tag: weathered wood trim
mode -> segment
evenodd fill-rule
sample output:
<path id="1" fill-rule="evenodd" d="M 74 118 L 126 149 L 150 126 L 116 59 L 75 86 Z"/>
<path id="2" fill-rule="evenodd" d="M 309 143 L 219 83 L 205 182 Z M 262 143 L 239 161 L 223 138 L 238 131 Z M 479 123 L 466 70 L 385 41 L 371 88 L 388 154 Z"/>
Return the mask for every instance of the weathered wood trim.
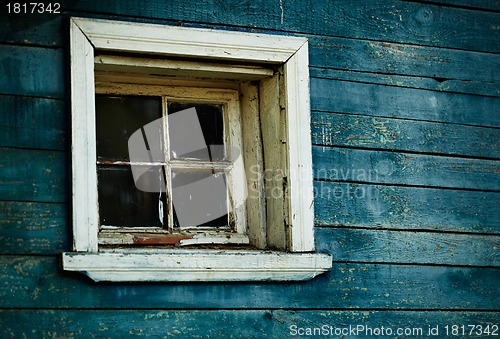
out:
<path id="1" fill-rule="evenodd" d="M 306 41 L 286 63 L 284 69 L 285 74 L 287 142 L 289 156 L 288 163 L 288 197 L 290 202 L 288 219 L 290 224 L 288 235 L 290 243 L 289 247 L 292 252 L 314 251 L 314 236 L 313 223 L 314 219 L 313 200 L 313 183 L 311 145 L 309 90 L 308 55 L 308 46 Z"/>
<path id="2" fill-rule="evenodd" d="M 282 160 L 287 158 L 286 149 L 283 143 L 285 136 L 282 135 L 283 126 L 286 123 L 281 116 L 280 100 L 280 74 L 276 73 L 272 78 L 264 79 L 260 82 L 259 90 L 260 106 L 260 128 L 262 132 L 263 156 L 262 171 L 265 183 L 266 213 L 266 230 L 267 244 L 270 248 L 282 250 L 286 249 L 286 232 L 284 216 L 285 202 L 285 191 L 286 187 L 285 183 L 286 171 L 285 165 Z"/>
<path id="3" fill-rule="evenodd" d="M 286 62 L 307 39 L 299 37 L 280 36 L 278 40 L 270 35 L 194 28 L 189 28 L 159 25 L 114 21 L 93 19 L 73 18 L 72 20 L 79 26 L 96 49 L 127 52 L 136 52 L 175 56 L 194 56 L 206 58 L 214 58 L 226 60 L 237 60 L 280 63 Z"/>
<path id="4" fill-rule="evenodd" d="M 268 252 L 232 251 L 207 251 L 171 251 L 134 253 L 129 251 L 121 252 L 102 252 L 94 254 L 86 253 L 63 253 L 63 266 L 65 270 L 83 272 L 95 281 L 239 281 L 286 280 L 308 280 L 332 267 L 331 256 L 322 254 L 296 254 Z"/>
<path id="5" fill-rule="evenodd" d="M 152 74 L 164 76 L 168 76 L 190 78 L 232 79 L 242 81 L 250 81 L 259 80 L 265 77 L 269 77 L 273 75 L 272 69 L 249 65 L 241 65 L 228 63 L 220 64 L 207 62 L 203 63 L 192 61 L 145 58 L 139 58 L 118 56 L 106 55 L 100 55 L 95 58 L 95 71 L 115 72 L 119 74 L 142 74 L 149 77 Z"/>
<path id="6" fill-rule="evenodd" d="M 247 201 L 246 199 L 248 234 L 249 238 L 252 245 L 259 249 L 263 249 L 267 247 L 266 227 L 267 229 L 266 214 L 266 205 L 265 188 L 263 170 L 263 156 L 261 126 L 260 127 L 261 119 L 259 112 L 259 86 L 248 83 L 241 83 L 240 88 L 241 118 L 242 135 L 244 140 L 243 145 L 242 155 L 244 159 L 248 191 Z"/>
<path id="7" fill-rule="evenodd" d="M 94 95 L 94 48 L 73 19 L 70 25 L 71 73 L 72 145 L 72 152 L 73 221 L 73 247 L 74 251 L 96 252 L 98 243 L 97 239 L 98 229 L 97 177 L 96 160 L 95 104 Z"/>
<path id="8" fill-rule="evenodd" d="M 121 73 L 113 72 L 95 71 L 95 78 L 96 84 L 104 84 L 121 83 L 126 84 L 147 85 L 170 86 L 181 86 L 179 87 L 193 86 L 193 78 L 184 78 L 155 75 L 147 75 L 136 73 Z M 237 90 L 239 89 L 239 82 L 236 80 L 216 79 L 213 78 L 209 79 L 203 79 L 203 87 L 208 88 L 230 89 Z"/>
<path id="9" fill-rule="evenodd" d="M 95 90 L 97 94 L 134 95 L 157 96 L 165 96 L 168 98 L 172 98 L 186 100 L 195 100 L 202 103 L 224 104 L 226 102 L 232 100 L 238 101 L 238 91 L 233 89 L 211 88 L 205 88 L 199 85 L 195 87 L 189 86 L 180 86 L 142 85 L 123 83 L 119 83 L 97 82 Z M 195 83 L 191 79 L 191 86 Z"/>
<path id="10" fill-rule="evenodd" d="M 234 96 L 224 104 L 224 135 L 226 147 L 226 155 L 232 164 L 231 168 L 227 173 L 227 186 L 229 198 L 228 201 L 229 223 L 233 225 L 237 233 L 246 234 L 248 229 L 247 225 L 245 201 L 247 197 L 247 184 L 245 176 L 245 171 L 243 159 L 243 139 L 242 134 L 240 105 L 238 92 L 233 92 Z"/>
<path id="11" fill-rule="evenodd" d="M 99 245 L 170 245 L 183 246 L 207 244 L 207 245 L 216 244 L 230 244 L 245 245 L 249 244 L 249 237 L 245 234 L 237 233 L 222 230 L 218 231 L 208 230 L 188 230 L 180 232 L 171 233 L 164 229 L 156 228 L 158 229 L 149 230 L 142 228 L 135 230 L 133 228 L 117 229 L 112 229 L 107 226 L 105 231 L 101 230 L 99 233 Z"/>

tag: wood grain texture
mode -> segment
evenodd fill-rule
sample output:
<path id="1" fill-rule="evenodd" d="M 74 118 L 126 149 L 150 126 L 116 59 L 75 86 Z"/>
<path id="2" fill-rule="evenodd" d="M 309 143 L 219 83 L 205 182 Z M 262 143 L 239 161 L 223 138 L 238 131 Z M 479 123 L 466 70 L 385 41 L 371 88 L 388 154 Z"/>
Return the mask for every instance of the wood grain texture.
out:
<path id="1" fill-rule="evenodd" d="M 96 282 L 200 282 L 204 283 L 213 282 L 226 282 L 233 283 L 243 281 L 259 281 L 263 282 L 276 281 L 282 282 L 311 280 L 316 276 L 330 270 L 332 266 L 332 257 L 326 254 L 316 253 L 285 253 L 281 252 L 233 250 L 221 251 L 178 250 L 153 250 L 146 253 L 132 253 L 122 250 L 112 252 L 94 253 L 63 253 L 62 260 L 64 270 L 80 272 L 86 275 Z"/>
<path id="2" fill-rule="evenodd" d="M 451 6 L 461 7 L 481 10 L 485 10 L 500 11 L 500 3 L 495 0 L 483 0 L 479 1 L 461 0 L 416 0 L 418 1 L 412 0 L 415 2 L 420 2 L 436 4 L 441 4 L 444 6 L 450 5 Z"/>
<path id="3" fill-rule="evenodd" d="M 318 67 L 386 74 L 419 76 L 438 80 L 442 82 L 453 79 L 458 80 L 496 82 L 500 81 L 500 58 L 497 54 L 458 50 L 384 42 L 332 37 L 323 37 L 311 36 L 309 42 L 311 46 L 311 56 L 310 65 Z"/>
<path id="4" fill-rule="evenodd" d="M 70 242 L 68 210 L 68 206 L 63 204 L 22 202 L 14 202 L 0 201 L 0 242 L 2 245 L 0 249 L 0 253 L 5 254 L 24 254 L 28 253 L 37 254 L 52 254 L 59 253 L 70 250 Z"/>
<path id="5" fill-rule="evenodd" d="M 0 115 L 0 146 L 5 147 L 28 148 L 59 150 L 66 150 L 66 135 L 65 131 L 67 122 L 65 115 L 64 102 L 60 100 L 15 96 L 0 96 Z"/>
<path id="6" fill-rule="evenodd" d="M 472 50 L 495 52 L 500 51 L 500 33 L 495 28 L 498 23 L 498 13 L 472 11 L 456 8 L 399 1 L 390 1 L 390 9 L 386 0 L 371 1 L 368 5 L 365 1 L 355 1 L 345 0 L 332 2 L 298 2 L 290 0 L 279 2 L 268 0 L 261 0 L 249 2 L 242 2 L 235 0 L 221 2 L 199 1 L 188 3 L 178 0 L 174 1 L 150 3 L 147 7 L 137 0 L 120 1 L 116 0 L 104 2 L 92 1 L 66 3 L 64 9 L 71 11 L 85 11 L 157 19 L 188 21 L 207 24 L 221 24 L 251 28 L 261 28 L 300 33 L 308 33 L 332 36 L 345 36 L 375 40 L 398 42 Z M 468 29 L 457 29 L 457 22 Z"/>
<path id="7" fill-rule="evenodd" d="M 318 227 L 316 231 L 317 251 L 332 254 L 335 262 L 392 263 L 449 265 L 479 266 L 500 267 L 500 236 L 486 235 L 455 234 L 441 233 L 376 230 Z"/>
<path id="8" fill-rule="evenodd" d="M 446 155 L 453 155 L 475 157 L 500 158 L 500 129 L 442 123 L 365 116 L 359 115 L 318 112 L 313 112 L 311 117 L 312 131 L 312 143 L 318 145 L 331 146 L 354 147 L 381 149 L 392 151 L 406 151 Z"/>
<path id="9" fill-rule="evenodd" d="M 469 232 L 500 233 L 498 221 L 500 217 L 500 194 L 493 192 L 474 192 L 465 190 L 439 189 L 416 187 L 389 186 L 315 181 L 315 187 L 316 225 L 330 225 L 357 226 L 373 228 L 381 227 L 412 230 L 416 229 Z"/>
<path id="10" fill-rule="evenodd" d="M 332 308 L 392 309 L 453 310 L 496 310 L 500 301 L 498 282 L 500 270 L 492 268 L 479 268 L 370 264 L 334 264 L 332 271 L 307 282 L 293 283 L 238 283 L 190 283 L 96 284 L 81 275 L 61 271 L 59 257 L 1 256 L 0 261 L 0 278 L 5 288 L 0 289 L 1 308 L 105 308 L 122 309 L 131 308 L 204 309 L 208 308 L 243 309 L 250 305 L 254 308 L 276 309 L 281 308 L 313 309 Z"/>
<path id="11" fill-rule="evenodd" d="M 398 87 L 414 88 L 442 92 L 460 93 L 498 97 L 500 96 L 500 87 L 498 82 L 492 82 L 460 80 L 449 80 L 442 78 L 434 78 L 414 76 L 373 73 L 369 73 L 361 71 L 351 71 L 317 67 L 310 67 L 310 73 L 311 77 L 349 81 L 355 82 L 368 83 Z"/>
<path id="12" fill-rule="evenodd" d="M 267 244 L 270 248 L 279 249 L 287 249 L 287 229 L 289 222 L 287 207 L 288 202 L 281 196 L 284 194 L 274 194 L 271 192 L 284 192 L 287 182 L 285 177 L 287 172 L 286 168 L 288 155 L 286 140 L 287 140 L 286 118 L 281 112 L 280 104 L 284 104 L 285 97 L 281 95 L 283 88 L 281 88 L 280 75 L 277 74 L 271 78 L 262 80 L 259 87 L 260 111 L 267 113 L 260 116 L 260 128 L 263 147 L 263 162 L 265 170 L 276 174 L 272 180 L 265 180 L 266 212 L 267 240 Z"/>
<path id="13" fill-rule="evenodd" d="M 313 110 L 343 113 L 349 113 L 370 116 L 388 117 L 449 123 L 496 127 L 500 127 L 500 114 L 498 114 L 498 108 L 500 104 L 500 98 L 496 98 L 462 94 L 444 93 L 433 91 L 369 84 L 313 78 L 311 82 L 311 106 Z"/>
<path id="14" fill-rule="evenodd" d="M 372 328 L 391 328 L 394 332 L 399 328 L 416 329 L 411 338 L 427 338 L 429 329 L 439 325 L 441 335 L 445 332 L 444 326 L 454 324 L 476 324 L 484 327 L 498 323 L 497 314 L 490 312 L 460 312 L 439 311 L 419 312 L 397 311 L 361 311 L 269 310 L 205 310 L 193 311 L 155 309 L 151 310 L 0 310 L 0 336 L 5 337 L 55 337 L 59 338 L 102 337 L 106 338 L 143 336 L 147 337 L 202 338 L 287 338 L 292 337 L 294 326 L 313 329 L 324 325 L 339 328 L 360 325 Z M 360 332 L 359 336 L 364 336 L 366 332 Z M 418 333 L 421 328 L 422 336 Z"/>
<path id="15" fill-rule="evenodd" d="M 440 156 L 398 153 L 389 151 L 376 151 L 329 147 L 313 146 L 314 166 L 314 179 L 345 182 L 381 183 L 396 185 L 410 185 L 426 187 L 459 188 L 492 191 L 500 191 L 500 165 L 498 161 L 489 160 L 469 159 Z"/>
<path id="16" fill-rule="evenodd" d="M 50 98 L 63 98 L 65 91 L 65 87 L 63 61 L 63 54 L 61 49 L 40 48 L 0 45 L 0 94 L 24 95 L 29 96 L 40 96 Z"/>
<path id="17" fill-rule="evenodd" d="M 30 45 L 53 47 L 60 47 L 63 43 L 63 33 L 65 20 L 63 19 L 64 15 L 42 14 L 38 13 L 34 14 L 20 14 L 13 15 L 13 13 L 9 14 L 5 5 L 2 5 L 2 9 L 0 12 L 0 41 L 4 43 Z"/>
<path id="18" fill-rule="evenodd" d="M 59 151 L 28 150 L 9 148 L 0 148 L 0 159 L 2 159 L 0 166 L 0 178 L 2 178 L 2 185 L 0 185 L 0 200 L 39 202 L 64 202 L 67 188 L 66 182 L 67 172 L 64 153 Z"/>
<path id="19" fill-rule="evenodd" d="M 240 87 L 241 119 L 241 124 L 242 134 L 244 138 L 242 155 L 245 163 L 245 173 L 248 186 L 248 198 L 246 199 L 247 215 L 247 225 L 254 225 L 254 227 L 249 227 L 247 232 L 251 244 L 257 248 L 261 249 L 266 248 L 267 244 L 266 232 L 267 228 L 266 222 L 265 187 L 264 179 L 260 172 L 254 170 L 258 164 L 262 164 L 263 160 L 262 139 L 260 126 L 259 105 L 259 87 L 248 83 L 242 83 Z"/>

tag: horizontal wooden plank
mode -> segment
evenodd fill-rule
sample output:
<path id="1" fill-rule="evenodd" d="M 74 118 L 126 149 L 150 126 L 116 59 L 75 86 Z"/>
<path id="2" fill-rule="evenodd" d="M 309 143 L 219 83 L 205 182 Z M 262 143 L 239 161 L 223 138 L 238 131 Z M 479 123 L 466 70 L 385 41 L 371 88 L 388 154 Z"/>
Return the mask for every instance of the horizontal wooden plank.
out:
<path id="1" fill-rule="evenodd" d="M 496 127 L 500 127 L 500 116 L 497 112 L 500 104 L 500 98 L 496 98 L 462 94 L 444 93 L 434 91 L 387 86 L 314 78 L 311 81 L 311 106 L 313 110 L 332 112 L 357 114 L 371 116 L 391 117 L 418 120 Z"/>
<path id="2" fill-rule="evenodd" d="M 355 262 L 423 264 L 481 266 L 500 267 L 500 236 L 440 233 L 377 230 L 318 227 L 316 231 L 316 247 L 318 251 L 332 254 L 335 262 Z"/>
<path id="3" fill-rule="evenodd" d="M 65 90 L 65 83 L 63 63 L 63 54 L 61 49 L 43 48 L 39 48 L 22 46 L 0 45 L 0 94 L 7 94 L 33 96 L 39 96 L 53 98 L 63 98 Z"/>
<path id="4" fill-rule="evenodd" d="M 310 57 L 310 66 L 376 73 L 403 75 L 411 75 L 437 79 L 445 87 L 444 81 L 453 79 L 471 81 L 500 82 L 500 55 L 496 54 L 457 50 L 383 42 L 331 37 L 322 37 L 312 36 L 309 40 L 311 50 Z"/>
<path id="5" fill-rule="evenodd" d="M 63 101 L 50 99 L 2 95 L 0 98 L 0 111 L 4 112 L 0 116 L 0 146 L 5 147 L 30 148 L 60 150 L 66 149 L 65 131 L 67 124 Z"/>
<path id="6" fill-rule="evenodd" d="M 52 254 L 70 250 L 70 231 L 68 215 L 68 206 L 63 204 L 45 203 L 17 202 L 12 202 L 0 201 L 0 242 L 2 245 L 0 249 L 0 253 L 5 254 Z"/>
<path id="7" fill-rule="evenodd" d="M 242 3 L 233 1 L 219 2 L 195 1 L 188 3 L 178 0 L 165 3 L 152 3 L 148 6 L 137 0 L 103 2 L 102 1 L 69 2 L 64 5 L 65 10 L 81 12 L 85 11 L 157 19 L 162 19 L 210 24 L 220 24 L 251 28 L 260 28 L 284 31 L 358 38 L 456 48 L 460 49 L 496 52 L 500 51 L 500 33 L 497 28 L 499 16 L 495 13 L 472 11 L 454 8 L 398 1 L 392 1 L 389 8 L 386 0 L 380 0 L 367 2 L 346 0 L 336 1 L 334 5 L 329 2 L 299 2 L 291 0 L 285 0 L 279 3 L 271 0 L 262 0 Z"/>
<path id="8" fill-rule="evenodd" d="M 500 97 L 500 87 L 498 82 L 471 81 L 467 80 L 450 80 L 435 78 L 401 75 L 374 73 L 366 73 L 362 71 L 350 71 L 316 67 L 310 67 L 310 77 L 350 81 L 355 82 L 368 83 L 391 86 L 421 89 L 443 92 L 461 93 L 468 94 L 489 96 Z"/>
<path id="9" fill-rule="evenodd" d="M 495 191 L 500 191 L 500 162 L 491 160 L 456 158 L 444 156 L 399 153 L 388 151 L 377 151 L 318 146 L 313 146 L 312 152 L 313 158 L 314 178 L 323 180 L 347 182 L 356 182 L 377 183 L 431 187 L 459 188 Z"/>
<path id="10" fill-rule="evenodd" d="M 410 0 L 416 2 L 421 2 L 435 4 L 441 4 L 444 6 L 449 5 L 458 7 L 459 6 L 466 8 L 469 8 L 483 10 L 491 10 L 500 11 L 500 3 L 495 0 L 482 0 L 478 1 L 462 0 Z"/>
<path id="11" fill-rule="evenodd" d="M 59 202 L 64 202 L 66 197 L 67 181 L 67 171 L 64 152 L 37 150 L 6 148 L 0 148 L 0 158 L 2 161 L 0 164 L 0 200 L 18 201 Z"/>
<path id="12" fill-rule="evenodd" d="M 0 310 L 0 336 L 5 337 L 53 337 L 62 338 L 85 337 L 111 338 L 137 336 L 153 337 L 206 338 L 286 338 L 303 333 L 303 337 L 310 337 L 305 333 L 315 333 L 319 335 L 335 337 L 343 331 L 346 338 L 358 336 L 369 336 L 374 329 L 385 328 L 386 333 L 390 330 L 395 336 L 399 329 L 409 331 L 407 336 L 414 338 L 427 338 L 430 333 L 445 337 L 446 325 L 451 332 L 451 326 L 457 324 L 471 324 L 480 325 L 484 329 L 488 326 L 498 325 L 498 315 L 492 312 L 405 311 L 301 310 L 294 311 L 286 310 Z M 349 332 L 349 327 L 356 327 L 363 326 L 358 332 Z"/>
<path id="13" fill-rule="evenodd" d="M 92 283 L 82 275 L 60 271 L 60 257 L 2 256 L 0 260 L 0 281 L 9 288 L 0 289 L 0 307 L 7 308 L 108 308 L 118 309 L 165 308 L 169 309 L 246 308 L 250 305 L 254 308 L 310 308 L 417 309 L 455 309 L 496 310 L 500 302 L 499 286 L 500 270 L 492 268 L 475 268 L 432 266 L 365 264 L 346 264 L 334 263 L 332 271 L 307 282 L 291 283 L 214 283 L 192 284 L 181 283 L 103 284 Z"/>
<path id="14" fill-rule="evenodd" d="M 316 225 L 334 225 L 372 227 L 383 227 L 395 229 L 418 230 L 433 230 L 467 232 L 500 233 L 500 211 L 498 207 L 500 203 L 500 193 L 445 189 L 393 186 L 316 181 L 314 187 Z"/>
<path id="15" fill-rule="evenodd" d="M 371 148 L 376 149 L 385 149 L 393 151 L 405 151 L 476 157 L 500 158 L 500 129 L 442 123 L 418 121 L 356 115 L 318 112 L 313 111 L 311 117 L 312 143 L 316 145 Z"/>
<path id="16" fill-rule="evenodd" d="M 63 14 L 37 13 L 20 13 L 16 14 L 12 13 L 8 14 L 8 8 L 4 5 L 0 14 L 0 22 L 3 22 L 0 26 L 0 42 L 17 44 L 53 46 L 61 46 L 63 42 Z"/>

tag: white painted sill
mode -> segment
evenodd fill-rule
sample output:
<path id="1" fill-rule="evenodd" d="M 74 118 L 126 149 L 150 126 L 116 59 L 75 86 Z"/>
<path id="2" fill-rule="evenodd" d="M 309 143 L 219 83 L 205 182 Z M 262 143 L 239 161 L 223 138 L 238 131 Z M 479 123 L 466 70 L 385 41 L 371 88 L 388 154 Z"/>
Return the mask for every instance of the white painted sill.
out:
<path id="1" fill-rule="evenodd" d="M 251 251 L 191 250 L 110 250 L 95 253 L 81 252 L 71 252 L 63 253 L 63 269 L 69 271 L 77 271 L 85 274 L 97 282 L 107 281 L 112 282 L 181 282 L 234 281 L 291 281 L 308 280 L 332 268 L 332 257 L 326 254 L 312 253 L 292 253 L 261 251 Z"/>

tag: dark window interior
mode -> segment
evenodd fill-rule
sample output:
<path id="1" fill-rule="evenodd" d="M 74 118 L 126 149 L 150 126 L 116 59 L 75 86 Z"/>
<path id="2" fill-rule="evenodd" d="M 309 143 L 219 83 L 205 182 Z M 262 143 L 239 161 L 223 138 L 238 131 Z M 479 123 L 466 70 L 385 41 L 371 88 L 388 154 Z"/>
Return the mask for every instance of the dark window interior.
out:
<path id="1" fill-rule="evenodd" d="M 100 224 L 105 225 L 129 227 L 166 227 L 168 218 L 167 194 L 165 190 L 165 173 L 168 173 L 163 166 L 146 166 L 144 173 L 136 184 L 132 174 L 131 165 L 139 166 L 129 162 L 128 141 L 132 134 L 152 122 L 162 117 L 162 97 L 134 96 L 96 95 L 96 123 L 98 174 L 98 192 Z M 171 171 L 172 192 L 167 193 L 172 197 L 174 209 L 174 228 L 191 226 L 228 227 L 228 201 L 225 174 L 210 169 L 200 170 L 191 170 L 178 168 Z M 223 112 L 221 105 L 196 104 L 168 102 L 168 116 L 195 107 L 197 122 L 195 127 L 180 123 L 183 119 L 169 120 L 168 125 L 170 136 L 171 160 L 187 160 L 218 161 L 225 160 Z M 184 144 L 198 139 L 199 149 L 190 149 L 189 153 L 181 152 Z M 149 187 L 159 186 L 157 191 L 150 190 L 146 192 L 138 188 L 142 184 Z M 156 137 L 163 141 L 164 131 L 160 128 Z M 126 162 L 119 164 L 112 164 L 117 161 Z M 194 135 L 194 131 L 200 132 L 198 136 Z"/>

